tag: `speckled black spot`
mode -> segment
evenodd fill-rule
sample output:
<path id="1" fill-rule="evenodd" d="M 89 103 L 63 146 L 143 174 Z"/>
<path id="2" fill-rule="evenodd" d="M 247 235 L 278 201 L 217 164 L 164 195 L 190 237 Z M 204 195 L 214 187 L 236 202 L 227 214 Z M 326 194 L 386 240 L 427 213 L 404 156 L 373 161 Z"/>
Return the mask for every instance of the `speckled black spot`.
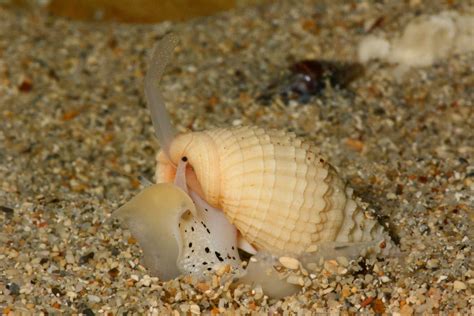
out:
<path id="1" fill-rule="evenodd" d="M 211 271 L 213 269 L 209 267 L 209 268 L 206 269 L 209 271 Z"/>
<path id="2" fill-rule="evenodd" d="M 220 262 L 224 261 L 224 260 L 219 252 L 215 251 L 215 254 L 217 258 Z"/>
<path id="3" fill-rule="evenodd" d="M 233 250 L 235 250 L 235 247 L 233 246 L 230 248 Z"/>
<path id="4" fill-rule="evenodd" d="M 210 251 L 210 250 L 207 246 L 205 249 L 206 253 L 209 253 Z"/>
<path id="5" fill-rule="evenodd" d="M 209 234 L 210 234 L 210 230 L 206 228 L 206 229 L 208 233 Z"/>
<path id="6" fill-rule="evenodd" d="M 209 264 L 208 263 L 204 261 L 202 264 L 205 265 Z"/>
<path id="7" fill-rule="evenodd" d="M 206 229 L 207 227 L 205 223 L 201 221 L 201 223 Z"/>
<path id="8" fill-rule="evenodd" d="M 208 210 L 209 209 L 205 208 L 205 211 L 208 212 Z"/>
<path id="9" fill-rule="evenodd" d="M 194 232 L 195 231 L 193 226 L 192 225 L 191 230 Z"/>
<path id="10" fill-rule="evenodd" d="M 190 249 L 192 246 L 192 242 L 188 242 L 190 243 L 188 245 Z"/>

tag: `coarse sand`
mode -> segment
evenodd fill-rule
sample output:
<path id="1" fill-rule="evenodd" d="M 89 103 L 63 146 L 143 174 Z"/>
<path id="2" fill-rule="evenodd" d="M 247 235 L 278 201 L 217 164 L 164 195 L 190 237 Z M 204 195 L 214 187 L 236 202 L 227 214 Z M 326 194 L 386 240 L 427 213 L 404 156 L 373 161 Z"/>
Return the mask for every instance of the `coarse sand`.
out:
<path id="1" fill-rule="evenodd" d="M 473 228 L 474 210 L 474 53 L 453 54 L 426 67 L 407 69 L 400 75 L 395 65 L 375 60 L 367 61 L 361 74 L 345 87 L 323 85 L 315 95 L 302 99 L 285 97 L 291 63 L 306 59 L 357 62 L 357 44 L 367 35 L 399 36 L 405 25 L 418 16 L 435 14 L 448 10 L 472 16 L 474 7 L 467 1 L 304 1 L 287 1 L 235 10 L 186 22 L 137 25 L 73 22 L 32 12 L 0 8 L 0 308 L 1 314 L 75 314 L 92 315 L 210 313 L 304 314 L 338 312 L 380 314 L 474 314 Z M 219 275 L 198 284 L 186 276 L 166 283 L 148 275 L 141 261 L 141 249 L 129 232 L 108 219 L 111 212 L 140 190 L 137 176 L 153 177 L 158 146 L 144 100 L 143 79 L 152 47 L 166 32 L 174 32 L 181 40 L 160 85 L 173 121 L 179 131 L 252 124 L 292 131 L 316 143 L 368 208 L 374 210 L 390 230 L 401 251 L 401 256 L 332 261 L 300 272 L 297 281 L 305 285 L 299 294 L 279 300 L 270 299 L 261 288 L 220 282 Z"/>

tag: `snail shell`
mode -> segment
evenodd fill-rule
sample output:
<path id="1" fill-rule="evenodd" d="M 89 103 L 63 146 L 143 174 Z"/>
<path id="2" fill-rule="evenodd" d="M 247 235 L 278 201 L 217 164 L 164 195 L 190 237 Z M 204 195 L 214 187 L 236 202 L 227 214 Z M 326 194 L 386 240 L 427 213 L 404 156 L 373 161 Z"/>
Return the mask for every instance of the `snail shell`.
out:
<path id="1" fill-rule="evenodd" d="M 231 223 L 235 225 L 244 239 L 258 250 L 264 250 L 274 254 L 289 254 L 300 255 L 310 251 L 316 245 L 328 242 L 351 243 L 383 239 L 383 228 L 374 221 L 367 218 L 351 197 L 352 192 L 339 177 L 336 171 L 319 152 L 316 147 L 288 132 L 273 130 L 267 130 L 257 127 L 240 127 L 227 129 L 216 129 L 199 132 L 192 132 L 175 136 L 169 147 L 169 159 L 163 151 L 158 154 L 157 182 L 172 182 L 179 160 L 186 157 L 192 169 L 187 171 L 194 177 L 194 189 L 211 205 L 223 211 Z"/>
<path id="2" fill-rule="evenodd" d="M 153 274 L 167 280 L 183 273 L 201 277 L 219 266 L 232 266 L 239 282 L 261 285 L 269 296 L 278 298 L 295 293 L 300 287 L 286 282 L 286 274 L 273 268 L 279 262 L 288 269 L 317 262 L 324 258 L 353 257 L 373 249 L 367 249 L 386 239 L 382 227 L 372 220 L 367 218 L 351 197 L 352 193 L 316 147 L 290 133 L 253 127 L 228 128 L 188 133 L 176 136 L 161 95 L 156 87 L 172 54 L 175 45 L 173 37 L 165 36 L 155 48 L 145 79 L 145 93 L 156 135 L 163 150 L 158 155 L 157 184 L 150 185 L 114 213 L 113 217 L 121 218 L 138 240 L 144 251 L 145 263 Z M 238 248 L 255 254 L 243 271 Z"/>

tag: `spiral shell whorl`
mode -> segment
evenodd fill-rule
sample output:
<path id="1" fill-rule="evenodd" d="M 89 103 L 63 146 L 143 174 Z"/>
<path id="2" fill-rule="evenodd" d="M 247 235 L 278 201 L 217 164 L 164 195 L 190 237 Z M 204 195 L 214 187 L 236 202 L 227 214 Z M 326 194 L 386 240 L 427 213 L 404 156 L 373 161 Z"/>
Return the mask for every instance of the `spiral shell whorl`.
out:
<path id="1" fill-rule="evenodd" d="M 257 248 L 269 251 L 274 254 L 301 254 L 311 246 L 323 242 L 353 242 L 370 240 L 381 234 L 380 227 L 373 221 L 366 219 L 364 214 L 351 197 L 352 192 L 348 189 L 335 170 L 319 152 L 316 147 L 298 138 L 295 134 L 282 131 L 266 130 L 256 127 L 242 127 L 229 129 L 217 129 L 180 135 L 171 143 L 170 154 L 172 163 L 177 164 L 182 157 L 186 156 L 202 188 L 203 198 L 212 205 L 224 211 L 229 220 L 236 226 L 245 239 Z M 169 181 L 170 164 L 162 154 L 158 159 L 163 165 L 158 168 L 157 175 L 158 181 Z"/>
<path id="2" fill-rule="evenodd" d="M 318 152 L 316 148 L 296 137 L 295 134 L 272 130 L 268 131 L 256 127 L 220 129 L 207 132 L 218 146 L 220 161 L 221 187 L 220 206 L 248 241 L 260 249 L 265 249 L 277 253 L 300 253 L 310 244 L 323 240 L 334 240 L 342 222 L 342 210 L 345 200 L 342 183 L 326 161 Z"/>
<path id="3" fill-rule="evenodd" d="M 363 211 L 352 198 L 352 189 L 347 187 L 346 187 L 345 191 L 347 199 L 347 202 L 344 208 L 343 224 L 334 241 L 347 242 L 379 241 L 388 237 L 382 226 L 378 224 L 377 220 L 367 219 Z"/>

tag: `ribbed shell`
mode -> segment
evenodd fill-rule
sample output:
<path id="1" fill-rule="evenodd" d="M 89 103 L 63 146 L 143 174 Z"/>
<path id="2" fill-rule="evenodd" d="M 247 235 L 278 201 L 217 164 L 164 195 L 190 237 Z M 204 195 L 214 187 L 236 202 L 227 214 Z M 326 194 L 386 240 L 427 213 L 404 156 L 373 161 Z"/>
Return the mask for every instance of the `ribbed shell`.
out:
<path id="1" fill-rule="evenodd" d="M 373 221 L 366 219 L 353 200 L 349 191 L 334 169 L 319 152 L 317 148 L 302 140 L 291 133 L 254 127 L 242 127 L 229 129 L 217 129 L 180 135 L 171 144 L 170 152 L 172 163 L 161 153 L 158 158 L 157 182 L 170 182 L 174 173 L 174 167 L 181 158 L 186 156 L 196 175 L 206 201 L 225 212 L 230 221 L 236 226 L 245 239 L 257 248 L 269 251 L 275 254 L 301 254 L 312 245 L 327 241 L 336 241 L 347 242 L 372 240 L 382 234 L 380 227 Z"/>

